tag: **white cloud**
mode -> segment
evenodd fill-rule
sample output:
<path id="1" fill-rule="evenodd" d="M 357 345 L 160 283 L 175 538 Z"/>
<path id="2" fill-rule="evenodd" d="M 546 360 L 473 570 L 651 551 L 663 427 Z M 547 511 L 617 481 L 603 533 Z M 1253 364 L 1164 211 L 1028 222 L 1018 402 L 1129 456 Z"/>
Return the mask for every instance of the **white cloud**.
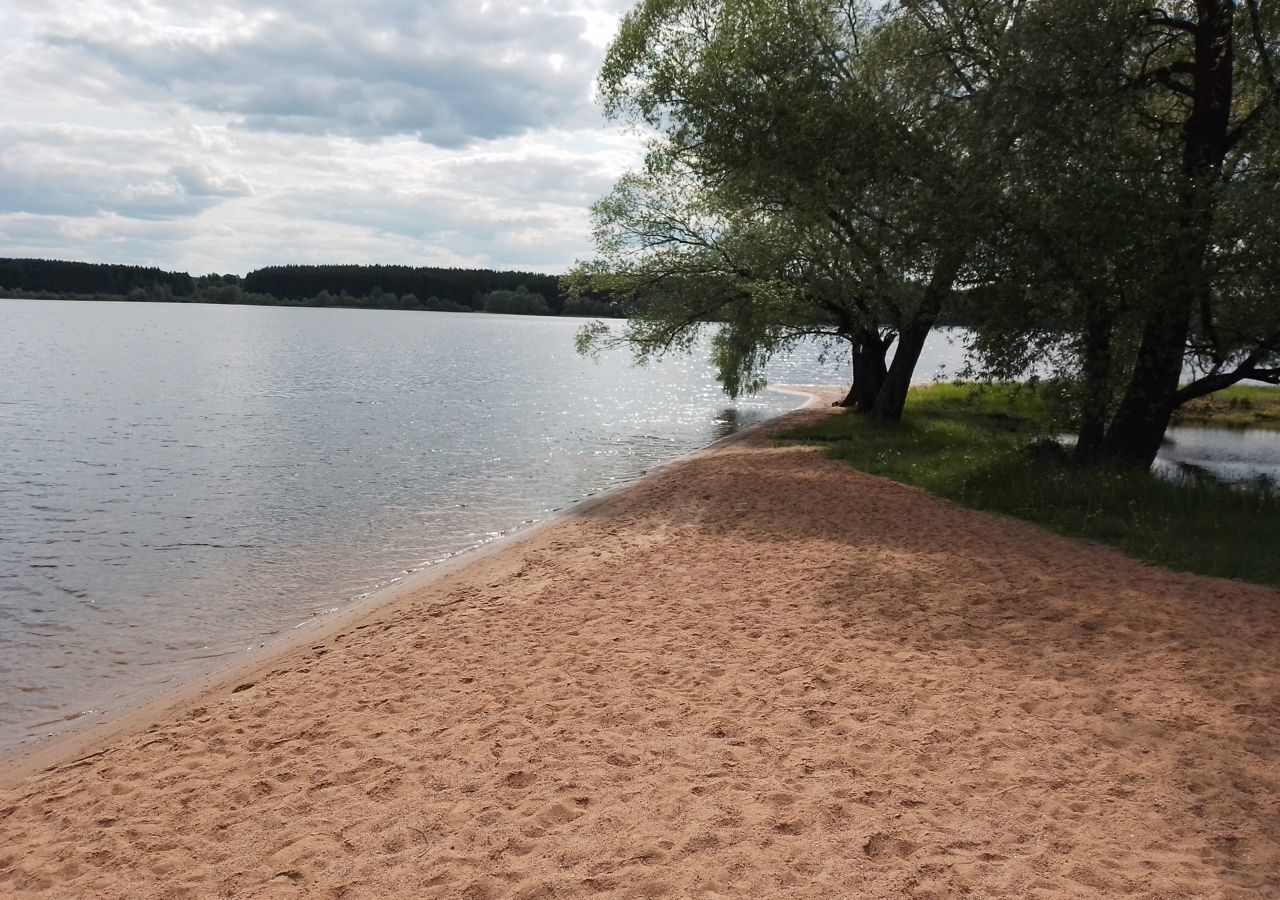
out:
<path id="1" fill-rule="evenodd" d="M 195 197 L 234 197 L 252 195 L 254 191 L 248 179 L 240 173 L 221 171 L 207 165 L 183 165 L 174 167 L 169 171 L 188 196 Z"/>
<path id="2" fill-rule="evenodd" d="M 604 46 L 625 3 L 619 0 L 443 2 L 300 0 L 254 2 L 11 0 L 0 13 L 0 76 L 8 86 L 0 104 L 0 232 L 7 254 L 143 263 L 194 271 L 238 271 L 283 262 L 373 262 L 517 267 L 553 271 L 590 252 L 586 209 L 639 154 L 634 140 L 605 125 L 589 99 Z"/>

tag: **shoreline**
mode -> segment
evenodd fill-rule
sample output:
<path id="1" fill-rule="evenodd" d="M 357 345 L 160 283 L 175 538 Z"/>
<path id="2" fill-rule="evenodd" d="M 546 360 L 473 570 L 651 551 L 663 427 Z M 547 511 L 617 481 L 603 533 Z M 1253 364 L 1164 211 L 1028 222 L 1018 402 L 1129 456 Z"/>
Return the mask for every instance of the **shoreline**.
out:
<path id="1" fill-rule="evenodd" d="M 256 647 L 241 651 L 215 668 L 151 688 L 99 719 L 0 753 L 0 790 L 11 788 L 30 775 L 73 762 L 105 744 L 127 737 L 197 702 L 207 694 L 257 674 L 310 642 L 323 642 L 405 596 L 424 589 L 451 574 L 516 546 L 563 520 L 581 514 L 673 466 L 750 436 L 758 430 L 773 428 L 780 419 L 821 405 L 841 389 L 816 386 L 771 385 L 767 390 L 809 399 L 788 411 L 724 437 L 691 452 L 654 465 L 631 481 L 615 485 L 574 501 L 543 519 L 515 526 L 498 537 L 420 567 L 357 598 L 350 598 L 331 610 L 283 629 Z"/>
<path id="2" fill-rule="evenodd" d="M 593 499 L 504 549 L 468 563 L 285 655 L 77 761 L 35 774 L 0 795 L 0 894 L 28 897 L 274 897 L 657 898 L 695 896 L 1068 898 L 1210 896 L 1238 900 L 1280 892 L 1280 655 L 1280 591 L 1147 567 L 1113 550 L 1057 536 L 1027 523 L 956 506 L 768 436 L 777 419 Z M 828 412 L 811 407 L 788 416 L 814 422 Z"/>

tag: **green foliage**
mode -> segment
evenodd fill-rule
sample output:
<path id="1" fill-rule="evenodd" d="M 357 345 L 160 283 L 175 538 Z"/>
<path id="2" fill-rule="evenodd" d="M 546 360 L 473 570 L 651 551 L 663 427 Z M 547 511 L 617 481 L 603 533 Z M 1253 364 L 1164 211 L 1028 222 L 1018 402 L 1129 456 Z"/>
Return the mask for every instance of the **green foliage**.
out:
<path id="1" fill-rule="evenodd" d="M 0 258 L 0 288 L 13 293 L 49 292 L 55 294 L 73 294 L 78 295 L 107 294 L 115 296 L 131 295 L 136 289 L 135 299 L 159 299 L 165 290 L 171 297 L 190 297 L 196 284 L 188 273 L 170 272 L 151 267 L 88 263 L 56 260 Z"/>
<path id="2" fill-rule="evenodd" d="M 468 312 L 483 308 L 493 312 L 548 315 L 562 299 L 555 276 L 513 272 L 374 266 L 291 266 L 257 270 L 244 278 L 231 274 L 210 274 L 193 279 L 186 274 L 147 268 L 38 260 L 0 259 L 0 290 L 10 296 L 43 299 L 125 299 L 137 302 L 183 302 L 308 307 L 330 307 Z M 423 300 L 413 290 L 400 293 L 383 289 L 382 279 L 389 284 L 421 284 L 443 286 L 444 296 L 432 292 Z M 530 291 L 527 281 L 554 291 L 552 298 Z M 265 291 L 269 285 L 282 292 L 278 294 Z"/>
<path id="3" fill-rule="evenodd" d="M 890 4 L 852 0 L 645 0 L 628 14 L 602 68 L 598 87 L 606 112 L 654 133 L 646 164 L 596 207 L 598 258 L 579 269 L 581 283 L 631 296 L 663 295 L 648 313 L 650 326 L 627 334 L 642 354 L 683 345 L 677 335 L 713 315 L 739 324 L 719 337 L 717 356 L 726 386 L 751 385 L 782 329 L 805 329 L 773 303 L 781 284 L 825 328 L 863 348 L 876 346 L 882 325 L 900 337 L 873 414 L 910 380 L 912 342 L 945 311 L 954 285 L 974 336 L 984 375 L 1007 379 L 1047 369 L 1065 383 L 1079 422 L 1082 456 L 1146 465 L 1174 406 L 1245 377 L 1280 379 L 1280 14 L 1280 6 L 1219 0 L 1151 4 L 1142 0 L 919 0 Z M 1199 370 L 1195 383 L 1179 391 L 1177 377 L 1187 361 Z"/>
<path id="4" fill-rule="evenodd" d="M 769 357 L 807 336 L 835 336 L 838 330 L 832 316 L 817 308 L 794 273 L 794 251 L 775 216 L 730 205 L 674 159 L 651 157 L 649 171 L 627 174 L 593 209 L 598 259 L 579 264 L 564 278 L 563 287 L 570 301 L 605 296 L 616 306 L 628 310 L 628 323 L 619 333 L 595 323 L 584 327 L 578 342 L 582 352 L 626 343 L 641 364 L 673 352 L 689 352 L 707 325 L 715 323 L 713 343 L 718 376 L 730 396 L 753 392 L 763 386 L 761 372 Z"/>
<path id="5" fill-rule="evenodd" d="M 529 315 L 549 315 L 550 311 L 546 299 L 540 294 L 530 292 L 526 286 L 521 284 L 514 290 L 506 290 L 494 291 L 484 295 L 482 308 L 486 312 L 495 313 Z"/>
<path id="6" fill-rule="evenodd" d="M 606 298 L 588 295 L 578 296 L 569 296 L 566 300 L 561 314 L 565 316 L 596 318 L 624 318 L 628 315 L 624 304 L 613 302 Z"/>
<path id="7" fill-rule="evenodd" d="M 986 375 L 1016 378 L 1037 367 L 1075 381 L 1082 442 L 1092 430 L 1100 455 L 1142 466 L 1149 463 L 1171 411 L 1179 404 L 1247 377 L 1280 380 L 1280 212 L 1280 88 L 1273 60 L 1280 51 L 1280 15 L 1275 7 L 1218 0 L 1150 4 L 1139 0 L 1043 0 L 1033 4 L 947 3 L 925 0 L 910 9 L 948 37 L 947 57 L 955 67 L 986 74 L 999 118 L 1016 123 L 1014 140 L 1002 155 L 1001 226 L 987 237 L 992 288 L 971 311 Z M 1017 11 L 1002 29 L 984 27 L 1002 6 Z M 1177 377 L 1188 363 L 1197 372 L 1195 383 L 1180 390 Z M 972 15 L 948 16 L 959 7 Z"/>
<path id="8" fill-rule="evenodd" d="M 629 174 L 595 208 L 597 257 L 575 268 L 568 287 L 647 303 L 622 337 L 641 359 L 688 348 L 708 318 L 725 323 L 714 339 L 713 356 L 728 393 L 748 392 L 760 386 L 768 357 L 809 336 L 849 342 L 875 402 L 873 414 L 897 417 L 922 344 L 974 252 L 999 184 L 987 151 L 1005 136 L 993 128 L 983 89 L 965 85 L 938 51 L 936 35 L 909 16 L 877 2 L 805 0 L 784 4 L 759 0 L 645 0 L 627 15 L 601 69 L 599 92 L 607 114 L 641 124 L 655 133 L 642 171 Z M 886 374 L 884 357 L 895 335 L 902 336 Z"/>
<path id="9" fill-rule="evenodd" d="M 1180 408 L 1175 415 L 1175 424 L 1182 425 L 1229 428 L 1250 428 L 1280 431 L 1280 390 L 1274 387 L 1242 386 L 1238 385 L 1193 401 Z"/>
<path id="10" fill-rule="evenodd" d="M 912 403 L 900 428 L 883 428 L 849 413 L 831 417 L 816 426 L 783 434 L 782 439 L 825 444 L 829 454 L 868 472 L 919 487 L 958 503 L 1027 519 L 1064 534 L 1105 542 L 1143 560 L 1183 570 L 1280 586 L 1280 555 L 1262 552 L 1258 548 L 1280 546 L 1280 497 L 1271 486 L 1253 490 L 1202 479 L 1177 481 L 1130 469 L 1077 467 L 1058 454 L 1030 451 L 1058 431 L 1060 404 L 1054 390 L 1002 385 L 940 385 L 914 389 Z"/>
<path id="11" fill-rule="evenodd" d="M 415 295 L 410 293 L 400 297 L 400 308 L 405 309 L 448 312 L 471 312 L 472 308 L 468 305 L 461 304 L 434 296 L 421 300 Z"/>
<path id="12" fill-rule="evenodd" d="M 429 297 L 421 303 L 421 308 L 430 311 L 455 312 L 459 313 L 464 312 L 472 312 L 471 307 L 451 300 L 437 297 L 433 295 Z"/>
<path id="13" fill-rule="evenodd" d="M 274 296 L 284 300 L 304 300 L 315 296 L 323 290 L 336 294 L 344 292 L 355 298 L 369 298 L 375 288 L 398 295 L 410 293 L 420 297 L 435 297 L 475 309 L 482 308 L 484 295 L 497 291 L 515 291 L 522 285 L 534 292 L 542 294 L 552 311 L 558 312 L 563 303 L 556 276 L 536 273 L 469 269 L 375 265 L 289 265 L 267 267 L 248 273 L 243 280 L 245 290 Z"/>

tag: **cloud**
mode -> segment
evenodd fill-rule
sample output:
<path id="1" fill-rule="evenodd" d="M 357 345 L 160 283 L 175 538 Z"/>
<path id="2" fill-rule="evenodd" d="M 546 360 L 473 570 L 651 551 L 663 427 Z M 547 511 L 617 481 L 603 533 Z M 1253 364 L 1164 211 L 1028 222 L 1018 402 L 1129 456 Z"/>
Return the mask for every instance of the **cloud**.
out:
<path id="1" fill-rule="evenodd" d="M 407 134 L 441 147 L 456 147 L 545 127 L 581 124 L 595 115 L 589 93 L 601 52 L 587 37 L 588 18 L 547 4 L 454 1 L 431 3 L 328 3 L 159 7 L 134 1 L 104 20 L 94 16 L 50 23 L 38 38 L 48 48 L 77 55 L 111 79 L 120 78 L 138 91 L 204 111 L 230 116 L 234 124 L 245 129 L 345 135 L 366 139 Z"/>
<path id="2" fill-rule="evenodd" d="M 198 236 L 190 222 L 128 219 L 111 214 L 88 216 L 66 216 L 0 212 L 0 238 L 7 256 L 115 262 L 182 269 L 187 267 L 171 265 L 172 260 L 183 253 L 183 247 Z"/>
<path id="3" fill-rule="evenodd" d="M 217 170 L 209 166 L 189 164 L 173 167 L 169 172 L 189 197 L 236 197 L 252 195 L 253 189 L 247 178 L 238 173 Z"/>
<path id="4" fill-rule="evenodd" d="M 588 207 L 613 181 L 611 149 L 578 132 L 560 134 L 557 142 L 536 146 L 517 138 L 468 155 L 423 150 L 410 141 L 382 144 L 376 153 L 357 143 L 340 144 L 340 158 L 294 159 L 292 166 L 321 166 L 331 177 L 307 177 L 299 171 L 277 179 L 290 185 L 254 202 L 289 221 L 310 220 L 344 228 L 362 227 L 402 246 L 447 248 L 452 256 L 489 261 L 481 264 L 558 271 L 580 254 L 589 234 Z"/>
<path id="5" fill-rule="evenodd" d="M 55 256 L 163 265 L 194 271 L 245 271 L 269 263 L 338 262 L 458 265 L 561 271 L 589 245 L 588 206 L 609 187 L 628 151 L 625 142 L 582 132 L 543 133 L 536 141 L 514 137 L 465 154 L 429 147 L 409 138 L 370 145 L 355 140 L 278 134 L 254 136 L 208 127 L 120 135 L 95 129 L 37 128 L 27 131 L 0 128 L 0 212 L 23 218 L 8 220 L 7 255 L 42 255 L 61 238 L 72 248 Z M 167 234 L 162 259 L 146 241 L 156 232 L 143 224 L 162 221 L 183 237 L 175 242 Z"/>
<path id="6" fill-rule="evenodd" d="M 504 197 L 526 197 L 531 202 L 548 203 L 585 208 L 609 190 L 617 174 L 598 160 L 537 150 L 521 154 L 476 155 L 454 159 L 442 165 L 442 175 L 457 191 L 474 195 L 499 193 Z"/>
<path id="7" fill-rule="evenodd" d="M 253 191 L 244 175 L 212 165 L 184 162 L 188 150 L 177 135 L 125 133 L 67 126 L 37 126 L 26 129 L 9 125 L 0 129 L 0 212 L 18 212 L 60 216 L 94 216 L 105 214 L 142 219 L 168 219 L 195 216 L 222 198 L 247 195 Z"/>
<path id="8" fill-rule="evenodd" d="M 0 159 L 0 230 L 6 254 L 145 263 L 193 271 L 244 271 L 268 263 L 344 261 L 511 267 L 558 271 L 590 251 L 587 209 L 640 154 L 636 138 L 611 135 L 591 101 L 591 87 L 606 43 L 627 0 L 443 0 L 436 2 L 301 0 L 113 0 L 9 0 L 0 10 Z"/>

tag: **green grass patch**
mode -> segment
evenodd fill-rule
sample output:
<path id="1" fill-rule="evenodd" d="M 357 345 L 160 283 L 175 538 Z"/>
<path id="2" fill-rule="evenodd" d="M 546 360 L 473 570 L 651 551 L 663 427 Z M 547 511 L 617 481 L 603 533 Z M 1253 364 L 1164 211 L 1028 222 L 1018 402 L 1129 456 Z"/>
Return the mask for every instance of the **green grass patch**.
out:
<path id="1" fill-rule="evenodd" d="M 1172 480 L 1141 472 L 1080 469 L 1062 454 L 1033 452 L 1032 446 L 1052 435 L 1054 417 L 1050 399 L 1042 392 L 1011 385 L 940 385 L 912 390 L 901 426 L 879 426 L 851 413 L 835 415 L 810 428 L 797 429 L 779 436 L 783 440 L 824 444 L 830 456 L 847 461 L 864 471 L 916 486 L 966 506 L 995 511 L 1036 522 L 1058 532 L 1110 544 L 1142 560 L 1181 570 L 1280 586 L 1280 498 L 1265 486 L 1244 489 L 1206 480 Z"/>
<path id="2" fill-rule="evenodd" d="M 1207 427 L 1240 428 L 1256 428 L 1280 431 L 1280 388 L 1263 386 L 1242 386 L 1238 385 L 1191 402 L 1182 407 L 1175 413 L 1174 424 Z"/>

